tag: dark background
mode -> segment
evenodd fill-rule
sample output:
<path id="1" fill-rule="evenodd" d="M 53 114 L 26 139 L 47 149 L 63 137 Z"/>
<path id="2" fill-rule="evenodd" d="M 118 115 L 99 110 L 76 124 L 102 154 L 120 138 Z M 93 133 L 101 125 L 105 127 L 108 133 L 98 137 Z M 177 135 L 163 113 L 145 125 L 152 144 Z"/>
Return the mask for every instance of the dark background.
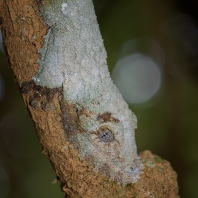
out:
<path id="1" fill-rule="evenodd" d="M 104 42 L 108 55 L 108 63 L 111 75 L 116 64 L 121 60 L 136 53 L 149 57 L 156 62 L 160 69 L 160 77 L 159 88 L 152 97 L 146 99 L 142 102 L 138 103 L 131 102 L 128 98 L 129 106 L 138 118 L 138 128 L 136 131 L 136 140 L 139 153 L 140 152 L 147 149 L 169 161 L 178 175 L 178 182 L 181 198 L 198 198 L 198 2 L 195 0 L 187 1 L 171 0 L 173 1 L 163 0 L 159 1 L 155 0 L 94 0 L 95 8 Z M 2 50 L 0 53 L 0 198 L 33 198 L 42 197 L 55 198 L 64 197 L 59 188 L 60 184 L 51 184 L 56 176 L 50 164 L 42 153 L 31 121 L 23 103 L 11 71 L 5 57 L 5 55 Z M 136 82 L 144 85 L 144 79 Z M 130 87 L 119 91 L 125 93 Z M 117 75 L 113 75 L 116 84 Z M 131 61 L 132 65 L 136 66 L 136 63 Z M 131 79 L 135 75 L 131 72 Z M 155 82 L 155 76 L 153 76 L 153 82 Z M 125 69 L 124 63 L 122 68 Z"/>

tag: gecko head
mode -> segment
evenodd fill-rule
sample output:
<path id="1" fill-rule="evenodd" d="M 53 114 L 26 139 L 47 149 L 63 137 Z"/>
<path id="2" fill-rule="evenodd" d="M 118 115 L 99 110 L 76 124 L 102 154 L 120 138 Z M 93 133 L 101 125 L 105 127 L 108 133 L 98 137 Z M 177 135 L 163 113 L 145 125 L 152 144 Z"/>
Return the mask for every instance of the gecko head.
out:
<path id="1" fill-rule="evenodd" d="M 137 181 L 142 170 L 142 166 L 137 154 L 134 136 L 134 130 L 133 123 L 128 120 L 124 122 L 114 117 L 111 113 L 107 112 L 97 115 L 88 111 L 84 108 L 77 112 L 82 126 L 86 132 L 83 134 L 79 134 L 78 141 L 80 144 L 81 152 L 87 153 L 83 156 L 91 155 L 94 162 L 96 168 L 101 169 L 101 167 L 104 167 L 104 163 L 109 169 L 109 172 L 111 177 L 119 178 L 118 181 L 122 181 L 119 183 L 124 183 L 125 180 L 128 183 L 133 183 Z M 122 175 L 126 175 L 122 177 L 127 179 L 122 180 L 118 175 L 118 171 Z"/>

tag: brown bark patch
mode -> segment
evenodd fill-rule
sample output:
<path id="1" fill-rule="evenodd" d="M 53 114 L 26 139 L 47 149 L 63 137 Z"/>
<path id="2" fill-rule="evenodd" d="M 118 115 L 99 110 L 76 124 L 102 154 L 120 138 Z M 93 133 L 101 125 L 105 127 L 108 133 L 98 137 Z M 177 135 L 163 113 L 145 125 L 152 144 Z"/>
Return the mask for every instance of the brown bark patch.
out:
<path id="1" fill-rule="evenodd" d="M 97 119 L 100 123 L 113 122 L 118 123 L 119 121 L 119 120 L 113 117 L 112 117 L 110 112 L 105 112 L 102 114 L 98 115 Z"/>
<path id="2" fill-rule="evenodd" d="M 18 83 L 20 84 L 25 81 L 30 81 L 33 76 L 35 75 L 38 68 L 38 64 L 37 62 L 39 58 L 38 50 L 42 47 L 43 41 L 43 37 L 47 32 L 48 27 L 44 25 L 43 21 L 39 13 L 38 7 L 36 5 L 35 1 L 31 0 L 5 0 L 2 4 L 0 12 L 1 12 L 2 28 L 2 34 L 4 39 L 4 44 L 6 51 L 9 56 L 9 60 L 11 67 L 13 70 Z"/>
<path id="3" fill-rule="evenodd" d="M 68 138 L 73 135 L 74 135 L 78 134 L 82 132 L 82 128 L 81 130 L 79 123 L 78 115 L 76 111 L 76 105 L 74 104 L 68 104 L 63 98 L 61 101 L 61 107 L 60 105 L 61 110 L 61 114 L 63 126 L 63 128 L 66 133 Z"/>
<path id="4" fill-rule="evenodd" d="M 96 117 L 96 114 L 93 112 L 91 112 L 87 109 L 83 107 L 82 106 L 80 110 L 77 109 L 79 108 L 76 108 L 76 113 L 77 111 L 79 118 L 80 116 L 91 117 L 89 118 L 93 117 Z"/>

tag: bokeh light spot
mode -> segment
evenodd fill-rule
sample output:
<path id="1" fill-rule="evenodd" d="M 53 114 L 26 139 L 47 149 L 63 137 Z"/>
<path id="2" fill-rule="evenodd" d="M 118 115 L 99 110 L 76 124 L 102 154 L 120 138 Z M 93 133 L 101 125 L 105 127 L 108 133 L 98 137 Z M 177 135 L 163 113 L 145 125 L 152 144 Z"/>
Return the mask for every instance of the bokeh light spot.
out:
<path id="1" fill-rule="evenodd" d="M 160 69 L 156 62 L 153 61 L 150 57 L 140 53 L 135 53 L 119 60 L 116 65 L 114 69 L 112 77 L 113 77 L 114 81 L 114 82 L 122 94 L 124 98 L 127 102 L 132 104 L 135 103 L 142 103 L 147 101 L 153 97 L 156 94 L 160 87 L 162 81 L 162 77 Z"/>

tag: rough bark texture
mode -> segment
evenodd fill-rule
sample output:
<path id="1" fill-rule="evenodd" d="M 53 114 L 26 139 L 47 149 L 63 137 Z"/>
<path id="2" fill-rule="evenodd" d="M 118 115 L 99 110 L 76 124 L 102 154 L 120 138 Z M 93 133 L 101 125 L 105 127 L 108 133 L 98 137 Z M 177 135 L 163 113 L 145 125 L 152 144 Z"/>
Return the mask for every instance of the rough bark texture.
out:
<path id="1" fill-rule="evenodd" d="M 39 56 L 38 51 L 41 47 L 43 42 L 43 37 L 47 32 L 48 27 L 43 24 L 43 20 L 39 15 L 39 11 L 35 0 L 5 0 L 0 2 L 0 11 L 1 27 L 8 58 L 16 80 L 20 88 L 25 104 L 29 110 L 36 129 L 39 141 L 43 149 L 43 152 L 51 162 L 62 184 L 62 189 L 67 197 L 109 197 L 135 197 L 142 198 L 150 197 L 173 198 L 178 197 L 177 175 L 173 170 L 168 162 L 163 160 L 147 151 L 140 154 L 144 168 L 140 180 L 134 184 L 129 184 L 125 188 L 115 182 L 107 180 L 108 178 L 97 172 L 93 172 L 93 168 L 91 164 L 92 157 L 85 159 L 80 159 L 77 151 L 68 140 L 64 131 L 64 122 L 69 122 L 65 126 L 69 126 L 66 130 L 72 133 L 76 127 L 79 134 L 82 130 L 78 125 L 78 118 L 76 112 L 76 107 L 68 103 L 61 103 L 62 97 L 61 90 L 44 88 L 35 85 L 31 80 L 35 75 L 38 68 L 38 62 Z M 63 108 L 66 114 L 61 118 Z M 101 171 L 105 173 L 106 167 L 104 166 Z"/>

